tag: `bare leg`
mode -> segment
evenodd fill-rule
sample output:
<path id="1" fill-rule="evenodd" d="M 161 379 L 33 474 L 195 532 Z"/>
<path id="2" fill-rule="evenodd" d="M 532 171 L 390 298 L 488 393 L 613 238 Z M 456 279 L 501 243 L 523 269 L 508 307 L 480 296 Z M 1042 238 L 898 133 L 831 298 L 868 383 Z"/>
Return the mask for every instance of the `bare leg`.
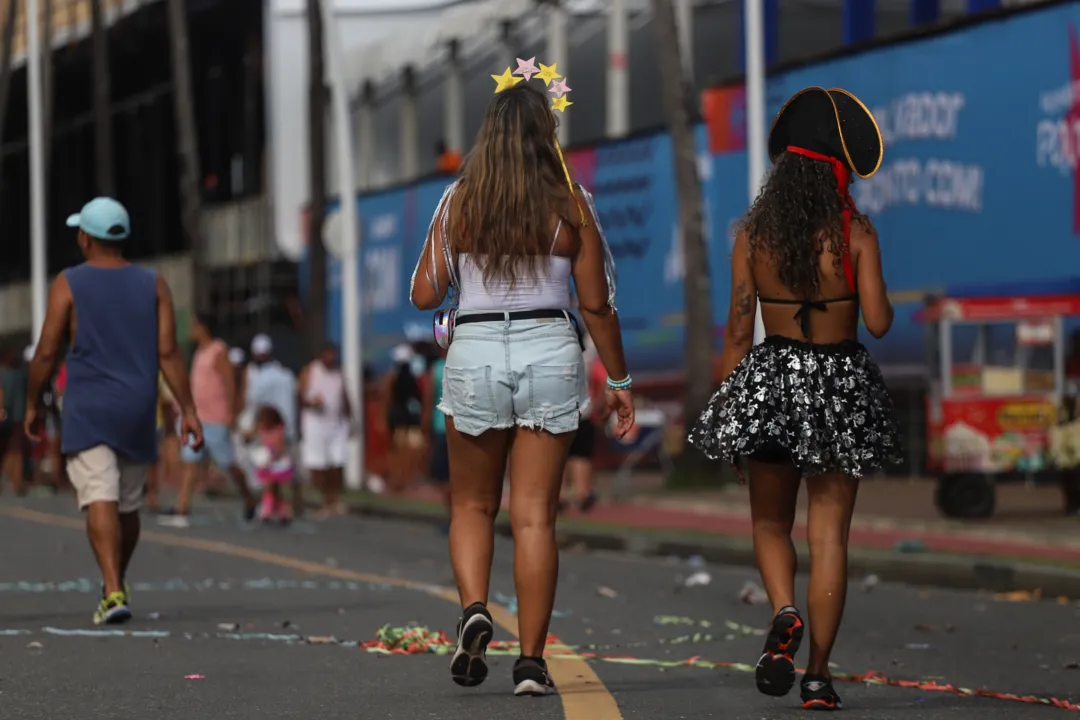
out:
<path id="1" fill-rule="evenodd" d="M 795 605 L 794 577 L 797 569 L 797 555 L 791 539 L 791 534 L 795 519 L 800 480 L 798 469 L 790 464 L 779 464 L 750 461 L 750 481 L 749 485 L 755 559 L 775 615 L 784 607 Z"/>
<path id="2" fill-rule="evenodd" d="M 9 449 L 4 458 L 5 472 L 11 484 L 13 492 L 20 496 L 25 490 L 24 464 L 24 454 L 22 449 L 17 446 L 13 449 Z"/>
<path id="3" fill-rule="evenodd" d="M 510 516 L 514 539 L 514 568 L 515 584 L 519 605 L 519 631 L 522 657 L 542 657 L 545 645 L 555 596 L 559 561 L 555 533 L 559 495 L 566 459 L 573 433 L 555 435 L 545 431 L 516 428 L 510 460 L 511 495 Z"/>
<path id="4" fill-rule="evenodd" d="M 52 484 L 56 491 L 68 485 L 66 474 L 66 464 L 64 461 L 62 450 L 62 440 L 58 429 L 50 448 L 51 464 L 53 471 L 53 479 Z"/>
<path id="5" fill-rule="evenodd" d="M 453 425 L 452 418 L 447 418 L 451 487 L 450 554 L 462 607 L 467 607 L 475 603 L 487 603 L 489 590 L 490 573 L 494 549 L 494 522 L 501 504 L 502 486 L 510 430 L 490 430 L 478 436 L 471 436 L 458 432 Z"/>
<path id="6" fill-rule="evenodd" d="M 316 470 L 312 469 L 308 471 L 310 483 L 321 496 L 324 504 L 322 508 L 325 512 L 327 506 L 326 489 L 325 470 Z"/>
<path id="7" fill-rule="evenodd" d="M 120 536 L 121 561 L 120 570 L 120 580 L 122 584 L 127 576 L 127 571 L 139 539 L 141 528 L 139 512 L 118 513 Z"/>
<path id="8" fill-rule="evenodd" d="M 42 487 L 44 484 L 44 456 L 51 455 L 51 446 L 54 438 L 50 437 L 44 441 L 46 446 L 39 451 L 42 457 L 32 459 L 32 471 L 31 484 L 35 487 Z"/>
<path id="9" fill-rule="evenodd" d="M 344 470 L 340 467 L 331 468 L 326 471 L 326 503 L 329 510 L 335 514 L 342 514 L 344 509 L 341 500 L 343 491 L 344 479 Z"/>
<path id="10" fill-rule="evenodd" d="M 196 481 L 196 475 L 200 467 L 201 463 L 197 462 L 191 463 L 183 463 L 181 470 L 181 483 L 179 492 L 176 500 L 175 507 L 177 514 L 185 515 L 190 512 L 191 500 Z"/>
<path id="11" fill-rule="evenodd" d="M 102 574 L 106 594 L 122 591 L 122 570 L 121 527 L 116 502 L 93 502 L 86 509 L 87 530 L 92 549 Z"/>
<path id="12" fill-rule="evenodd" d="M 249 512 L 255 508 L 257 504 L 255 497 L 251 490 L 248 486 L 246 476 L 243 470 L 238 465 L 233 465 L 226 470 L 234 485 L 242 498 L 245 510 Z"/>
<path id="13" fill-rule="evenodd" d="M 161 461 L 162 470 L 159 478 L 159 482 L 166 483 L 174 482 L 180 474 L 179 445 L 179 438 L 173 434 L 167 434 L 162 442 Z"/>
<path id="14" fill-rule="evenodd" d="M 148 467 L 147 476 L 145 502 L 146 506 L 150 512 L 155 513 L 158 511 L 158 491 L 161 474 L 161 463 L 160 461 Z"/>
<path id="15" fill-rule="evenodd" d="M 292 516 L 296 518 L 301 517 L 304 511 L 303 485 L 297 477 L 291 485 L 292 501 Z M 280 501 L 279 505 L 284 508 L 284 502 Z"/>
<path id="16" fill-rule="evenodd" d="M 809 498 L 808 525 L 808 537 L 811 559 L 811 572 L 808 596 L 808 604 L 811 646 L 807 670 L 812 675 L 829 676 L 828 662 L 841 621 L 846 600 L 847 582 L 848 541 L 851 521 L 859 482 L 842 475 L 825 475 L 806 479 Z"/>

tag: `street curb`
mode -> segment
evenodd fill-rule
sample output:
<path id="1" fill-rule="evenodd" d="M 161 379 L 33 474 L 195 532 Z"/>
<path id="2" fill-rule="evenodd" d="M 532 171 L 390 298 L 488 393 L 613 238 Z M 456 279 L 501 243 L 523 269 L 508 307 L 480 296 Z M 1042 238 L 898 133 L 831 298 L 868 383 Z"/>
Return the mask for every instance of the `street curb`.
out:
<path id="1" fill-rule="evenodd" d="M 1080 571 L 1041 566 L 1019 562 L 999 562 L 978 557 L 930 554 L 891 554 L 884 552 L 852 550 L 849 557 L 849 574 L 853 579 L 875 574 L 881 581 L 960 590 L 982 590 L 1000 593 L 1039 590 L 1043 598 L 1080 598 Z M 560 546 L 620 552 L 649 557 L 700 557 L 707 562 L 725 565 L 753 567 L 755 562 L 750 542 L 735 542 L 719 537 L 714 540 L 689 541 L 658 538 L 635 532 L 590 531 L 574 529 L 557 532 Z M 446 518 L 443 514 L 408 508 L 393 508 L 367 503 L 350 506 L 352 514 L 444 526 Z M 800 568 L 809 568 L 809 555 L 803 547 L 798 552 Z M 508 523 L 497 523 L 496 531 L 500 536 L 511 537 Z"/>

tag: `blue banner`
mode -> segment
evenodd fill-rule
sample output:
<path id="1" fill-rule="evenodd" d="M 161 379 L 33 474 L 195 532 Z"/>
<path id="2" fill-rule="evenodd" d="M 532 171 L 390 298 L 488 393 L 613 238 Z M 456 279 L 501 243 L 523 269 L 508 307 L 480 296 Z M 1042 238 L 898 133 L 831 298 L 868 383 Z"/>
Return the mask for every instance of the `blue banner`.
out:
<path id="1" fill-rule="evenodd" d="M 839 86 L 856 94 L 876 113 L 885 141 L 885 163 L 873 179 L 856 182 L 852 192 L 860 209 L 872 217 L 881 239 L 886 280 L 897 303 L 897 322 L 883 341 L 867 341 L 885 367 L 923 368 L 925 329 L 911 319 L 926 294 L 959 283 L 976 286 L 1017 280 L 1046 282 L 1080 273 L 1080 176 L 1076 171 L 1080 130 L 1080 53 L 1077 42 L 1080 6 L 1062 5 L 986 22 L 943 35 L 883 48 L 770 77 L 767 92 L 770 119 L 791 94 L 807 85 Z M 630 364 L 638 371 L 681 370 L 684 338 L 683 264 L 670 139 L 657 133 L 570 152 L 577 174 L 591 189 L 619 267 L 619 306 Z M 358 198 L 365 243 L 361 262 L 366 289 L 365 360 L 382 365 L 391 346 L 405 338 L 407 329 L 429 333 L 430 314 L 417 312 L 408 302 L 408 282 L 431 215 L 447 181 L 439 179 Z M 724 116 L 696 129 L 705 204 L 716 340 L 728 310 L 730 229 L 747 207 L 747 166 L 741 101 L 725 102 Z M 340 266 L 333 261 L 329 285 L 329 334 L 340 339 Z M 706 141 L 720 122 L 719 143 Z"/>

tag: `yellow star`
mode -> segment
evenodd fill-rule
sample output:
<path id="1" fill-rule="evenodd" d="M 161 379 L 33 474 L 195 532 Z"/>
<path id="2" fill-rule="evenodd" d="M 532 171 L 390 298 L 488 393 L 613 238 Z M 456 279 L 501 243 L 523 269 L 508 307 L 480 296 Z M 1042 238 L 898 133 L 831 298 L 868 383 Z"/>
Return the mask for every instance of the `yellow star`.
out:
<path id="1" fill-rule="evenodd" d="M 544 81 L 546 85 L 550 85 L 551 81 L 564 77 L 556 72 L 557 64 L 556 62 L 549 66 L 539 63 L 540 71 L 536 76 Z"/>
<path id="2" fill-rule="evenodd" d="M 524 79 L 521 77 L 515 77 L 512 73 L 511 68 L 507 67 L 502 75 L 490 75 L 497 83 L 496 94 L 515 85 Z"/>
<path id="3" fill-rule="evenodd" d="M 566 108 L 575 103 L 569 101 L 567 95 L 562 96 L 553 100 L 552 104 L 552 108 L 560 112 L 564 112 Z"/>

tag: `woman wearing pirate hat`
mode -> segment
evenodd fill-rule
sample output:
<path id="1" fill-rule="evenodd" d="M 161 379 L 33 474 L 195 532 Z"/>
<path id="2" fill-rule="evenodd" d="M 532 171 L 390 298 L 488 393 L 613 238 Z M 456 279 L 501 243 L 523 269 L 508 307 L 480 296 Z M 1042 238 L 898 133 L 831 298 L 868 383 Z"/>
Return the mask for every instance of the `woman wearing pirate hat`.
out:
<path id="1" fill-rule="evenodd" d="M 855 97 L 844 90 L 810 87 L 794 95 L 777 114 L 768 141 L 774 168 L 762 191 L 739 226 L 732 254 L 732 297 L 722 359 L 725 380 L 691 434 L 691 441 L 708 455 L 735 463 L 748 458 L 755 555 L 775 616 L 755 676 L 761 693 L 786 696 L 795 683 L 794 657 L 802 640 L 804 623 L 794 600 L 796 554 L 790 538 L 800 481 L 805 480 L 809 497 L 808 526 L 812 568 L 808 595 L 810 654 L 801 688 L 803 708 L 837 710 L 842 704 L 831 684 L 828 663 L 844 607 L 847 578 L 847 541 L 859 479 L 901 459 L 892 403 L 878 369 L 856 337 L 860 310 L 868 332 L 881 338 L 894 320 L 882 273 L 878 239 L 869 218 L 858 212 L 848 192 L 853 177 L 870 178 L 881 165 L 883 148 L 880 132 L 871 112 Z M 756 303 L 760 300 L 767 338 L 753 347 Z"/>

